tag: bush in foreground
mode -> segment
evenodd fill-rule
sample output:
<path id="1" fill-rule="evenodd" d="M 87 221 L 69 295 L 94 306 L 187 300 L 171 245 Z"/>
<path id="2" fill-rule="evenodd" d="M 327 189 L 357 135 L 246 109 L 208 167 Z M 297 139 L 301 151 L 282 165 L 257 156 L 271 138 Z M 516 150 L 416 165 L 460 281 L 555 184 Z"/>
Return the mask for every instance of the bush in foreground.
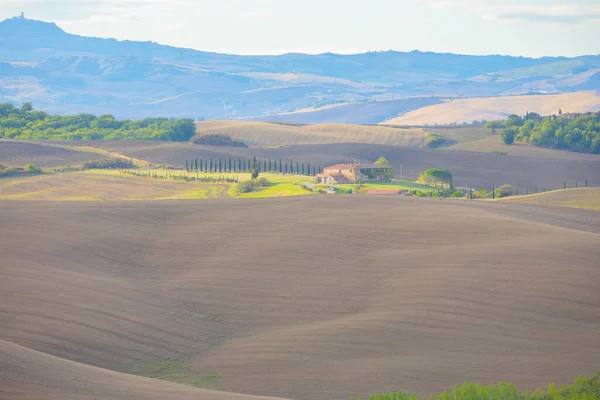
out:
<path id="1" fill-rule="evenodd" d="M 593 378 L 577 377 L 572 385 L 556 388 L 555 384 L 549 384 L 546 391 L 539 389 L 533 392 L 529 392 L 521 393 L 515 385 L 507 383 L 501 383 L 493 385 L 483 385 L 467 382 L 460 386 L 456 386 L 450 391 L 445 391 L 438 396 L 431 396 L 431 400 L 600 400 L 600 370 Z M 377 394 L 373 394 L 368 397 L 369 400 L 422 400 L 422 398 L 414 394 L 409 394 L 402 392 L 397 393 Z"/>

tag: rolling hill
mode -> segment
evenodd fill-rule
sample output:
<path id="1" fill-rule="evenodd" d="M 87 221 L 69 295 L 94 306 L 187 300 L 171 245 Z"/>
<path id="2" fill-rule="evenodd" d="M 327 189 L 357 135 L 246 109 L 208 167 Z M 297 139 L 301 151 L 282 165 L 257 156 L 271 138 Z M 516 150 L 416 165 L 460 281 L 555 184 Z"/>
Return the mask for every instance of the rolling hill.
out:
<path id="1" fill-rule="evenodd" d="M 501 120 L 512 114 L 524 115 L 528 112 L 535 112 L 541 115 L 549 115 L 558 114 L 560 108 L 564 113 L 570 112 L 575 113 L 595 112 L 600 111 L 600 91 L 587 91 L 552 95 L 522 96 L 504 96 L 479 98 L 457 99 L 442 104 L 434 105 L 409 112 L 399 117 L 388 120 L 383 124 L 390 125 L 410 125 L 461 124 L 465 122 L 469 124 L 473 121 L 489 120 Z"/>
<path id="2" fill-rule="evenodd" d="M 378 126 L 366 126 L 343 124 L 328 124 L 306 125 L 268 123 L 237 121 L 207 121 L 196 123 L 196 131 L 200 134 L 226 134 L 251 145 L 266 146 L 272 146 L 331 143 L 364 143 L 419 147 L 423 143 L 425 133 L 420 129 L 408 129 Z"/>
<path id="3" fill-rule="evenodd" d="M 600 278 L 597 266 L 600 213 L 586 210 L 489 202 L 442 201 L 433 199 L 318 196 L 292 199 L 159 202 L 47 202 L 3 201 L 0 211 L 0 371 L 0 398 L 21 399 L 48 398 L 239 399 L 247 397 L 205 391 L 135 377 L 127 373 L 188 382 L 229 392 L 307 400 L 340 399 L 382 391 L 403 390 L 428 395 L 468 379 L 483 383 L 512 381 L 525 391 L 554 380 L 558 385 L 597 371 L 600 306 L 597 290 Z"/>
<path id="4" fill-rule="evenodd" d="M 299 122 L 333 122 L 378 123 L 410 110 L 425 101 L 412 98 L 471 96 L 493 96 L 505 94 L 556 93 L 600 89 L 600 56 L 530 58 L 503 56 L 475 56 L 422 52 L 377 52 L 349 55 L 327 53 L 318 55 L 288 54 L 277 56 L 244 56 L 212 53 L 151 43 L 85 37 L 67 33 L 55 24 L 21 18 L 11 18 L 0 23 L 0 100 L 17 103 L 29 101 L 37 108 L 59 113 L 109 113 L 123 119 L 156 116 L 178 117 L 182 116 L 199 119 L 235 119 L 270 116 L 277 122 L 289 117 L 277 115 L 313 108 L 318 111 L 289 116 Z M 322 110 L 325 105 L 351 103 L 345 107 Z"/>

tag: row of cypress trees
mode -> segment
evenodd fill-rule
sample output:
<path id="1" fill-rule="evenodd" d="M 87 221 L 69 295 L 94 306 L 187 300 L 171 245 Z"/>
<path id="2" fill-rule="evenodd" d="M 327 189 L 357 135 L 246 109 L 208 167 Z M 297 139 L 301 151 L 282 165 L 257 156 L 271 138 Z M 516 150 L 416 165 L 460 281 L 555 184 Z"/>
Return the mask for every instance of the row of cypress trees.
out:
<path id="1" fill-rule="evenodd" d="M 215 159 L 211 158 L 205 159 L 197 158 L 185 161 L 186 171 L 191 172 L 217 172 L 221 173 L 228 172 L 250 172 L 252 169 L 252 162 L 248 160 L 230 157 L 225 159 L 221 158 Z M 270 159 L 258 160 L 258 166 L 259 172 L 274 172 L 313 176 L 322 172 L 321 164 L 317 166 L 306 163 L 293 162 L 293 160 L 286 161 L 269 158 Z"/>

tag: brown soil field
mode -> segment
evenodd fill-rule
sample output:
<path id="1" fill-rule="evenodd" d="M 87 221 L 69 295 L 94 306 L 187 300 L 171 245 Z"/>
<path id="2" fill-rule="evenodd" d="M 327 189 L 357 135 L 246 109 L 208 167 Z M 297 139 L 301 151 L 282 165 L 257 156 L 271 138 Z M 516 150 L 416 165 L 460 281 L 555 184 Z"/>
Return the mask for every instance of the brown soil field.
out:
<path id="1" fill-rule="evenodd" d="M 45 145 L 42 143 L 9 141 L 5 140 L 0 140 L 0 164 L 12 166 L 24 166 L 30 163 L 35 163 L 38 167 L 45 168 L 52 168 L 80 164 L 89 161 L 99 160 L 105 158 L 101 155 L 90 152 L 79 151 Z"/>
<path id="2" fill-rule="evenodd" d="M 163 392 L 165 398 L 191 398 L 191 390 L 106 371 L 140 373 L 147 364 L 170 360 L 184 363 L 186 374 L 201 377 L 221 373 L 216 390 L 299 399 L 342 399 L 378 391 L 405 390 L 429 395 L 468 379 L 483 383 L 510 381 L 527 390 L 550 382 L 567 383 L 578 375 L 591 375 L 597 370 L 600 357 L 600 268 L 600 212 L 549 206 L 393 197 L 320 196 L 292 199 L 129 202 L 2 202 L 0 217 L 0 398 L 83 398 L 87 397 L 156 399 Z M 236 398 L 205 395 L 194 398 Z"/>
<path id="3" fill-rule="evenodd" d="M 278 400 L 274 398 L 260 397 L 199 389 L 107 370 L 55 357 L 0 340 L 0 369 L 1 379 L 0 395 L 2 399 L 19 400 L 59 399 L 64 400 L 85 400 L 89 399 L 102 400 L 167 400 Z"/>
<path id="4" fill-rule="evenodd" d="M 423 130 L 416 128 L 402 128 L 378 126 L 338 124 L 294 125 L 286 124 L 242 121 L 207 121 L 196 123 L 196 131 L 201 134 L 205 133 L 230 135 L 235 139 L 241 140 L 251 145 L 268 146 L 309 144 L 344 143 L 363 143 L 420 147 L 425 139 Z"/>
<path id="5" fill-rule="evenodd" d="M 26 177 L 12 177 L 0 179 L 0 200 L 57 200 L 61 201 L 126 200 L 194 199 L 203 198 L 212 198 L 225 196 L 229 186 L 224 184 L 209 184 L 197 182 L 172 181 L 156 179 L 150 179 L 118 174 L 117 172 L 105 171 L 87 171 L 37 175 Z"/>
<path id="6" fill-rule="evenodd" d="M 598 210 L 600 211 L 600 188 L 577 188 L 573 189 L 559 190 L 543 193 L 525 196 L 510 197 L 504 199 L 500 199 L 500 201 L 521 203 L 530 204 L 540 204 L 579 208 Z"/>
<path id="7" fill-rule="evenodd" d="M 482 185 L 489 189 L 494 185 L 508 184 L 517 185 L 524 190 L 527 185 L 532 191 L 536 185 L 540 190 L 562 188 L 564 179 L 574 186 L 576 181 L 583 183 L 587 178 L 589 186 L 600 186 L 600 155 L 569 153 L 555 150 L 530 148 L 530 146 L 510 146 L 507 156 L 475 151 L 437 150 L 366 144 L 333 144 L 286 146 L 279 148 L 243 148 L 200 146 L 189 144 L 166 142 L 157 142 L 107 141 L 105 142 L 82 142 L 81 145 L 99 147 L 157 164 L 169 164 L 183 166 L 186 159 L 239 157 L 248 160 L 254 155 L 261 159 L 269 158 L 309 162 L 313 165 L 327 165 L 354 161 L 373 162 L 381 156 L 386 157 L 394 168 L 396 177 L 400 178 L 401 165 L 404 178 L 416 180 L 421 172 L 430 168 L 446 168 L 452 173 L 457 185 L 467 185 L 476 188 Z"/>
<path id="8" fill-rule="evenodd" d="M 385 122 L 382 124 L 395 125 L 412 125 L 461 123 L 465 122 L 470 123 L 475 120 L 497 120 L 504 119 L 511 114 L 525 115 L 526 111 L 547 115 L 557 114 L 560 108 L 564 113 L 571 112 L 595 112 L 600 110 L 600 97 L 595 91 L 576 92 L 552 95 L 506 96 L 458 99 L 445 103 L 421 108 Z"/>

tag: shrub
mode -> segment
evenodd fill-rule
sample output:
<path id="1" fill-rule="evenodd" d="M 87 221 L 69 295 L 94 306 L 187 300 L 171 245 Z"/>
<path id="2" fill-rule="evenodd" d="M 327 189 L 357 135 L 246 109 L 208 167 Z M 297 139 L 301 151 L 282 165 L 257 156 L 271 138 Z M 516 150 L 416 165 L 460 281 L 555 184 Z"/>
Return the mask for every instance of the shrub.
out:
<path id="1" fill-rule="evenodd" d="M 116 158 L 112 159 L 107 159 L 96 161 L 87 162 L 83 165 L 84 169 L 128 169 L 136 167 L 131 160 L 122 158 Z"/>
<path id="2" fill-rule="evenodd" d="M 242 182 L 235 186 L 234 191 L 236 193 L 249 193 L 257 190 L 263 187 L 267 187 L 271 184 L 267 179 L 262 178 L 251 180 Z"/>
<path id="3" fill-rule="evenodd" d="M 30 163 L 28 164 L 27 164 L 24 170 L 27 173 L 39 173 L 42 171 L 34 164 Z"/>
<path id="4" fill-rule="evenodd" d="M 213 146 L 241 147 L 247 148 L 249 146 L 247 144 L 241 141 L 233 140 L 230 136 L 222 134 L 203 134 L 192 138 L 191 142 L 194 144 Z"/>
<path id="5" fill-rule="evenodd" d="M 495 189 L 495 197 L 498 198 L 512 196 L 514 192 L 514 188 L 513 186 L 508 184 L 505 184 Z"/>
<path id="6" fill-rule="evenodd" d="M 454 198 L 460 198 L 464 197 L 463 193 L 459 191 L 454 191 L 451 196 Z"/>
<path id="7" fill-rule="evenodd" d="M 441 147 L 445 142 L 445 138 L 442 136 L 436 133 L 432 132 L 427 132 L 426 135 L 424 143 L 424 147 L 430 148 L 434 148 Z"/>

